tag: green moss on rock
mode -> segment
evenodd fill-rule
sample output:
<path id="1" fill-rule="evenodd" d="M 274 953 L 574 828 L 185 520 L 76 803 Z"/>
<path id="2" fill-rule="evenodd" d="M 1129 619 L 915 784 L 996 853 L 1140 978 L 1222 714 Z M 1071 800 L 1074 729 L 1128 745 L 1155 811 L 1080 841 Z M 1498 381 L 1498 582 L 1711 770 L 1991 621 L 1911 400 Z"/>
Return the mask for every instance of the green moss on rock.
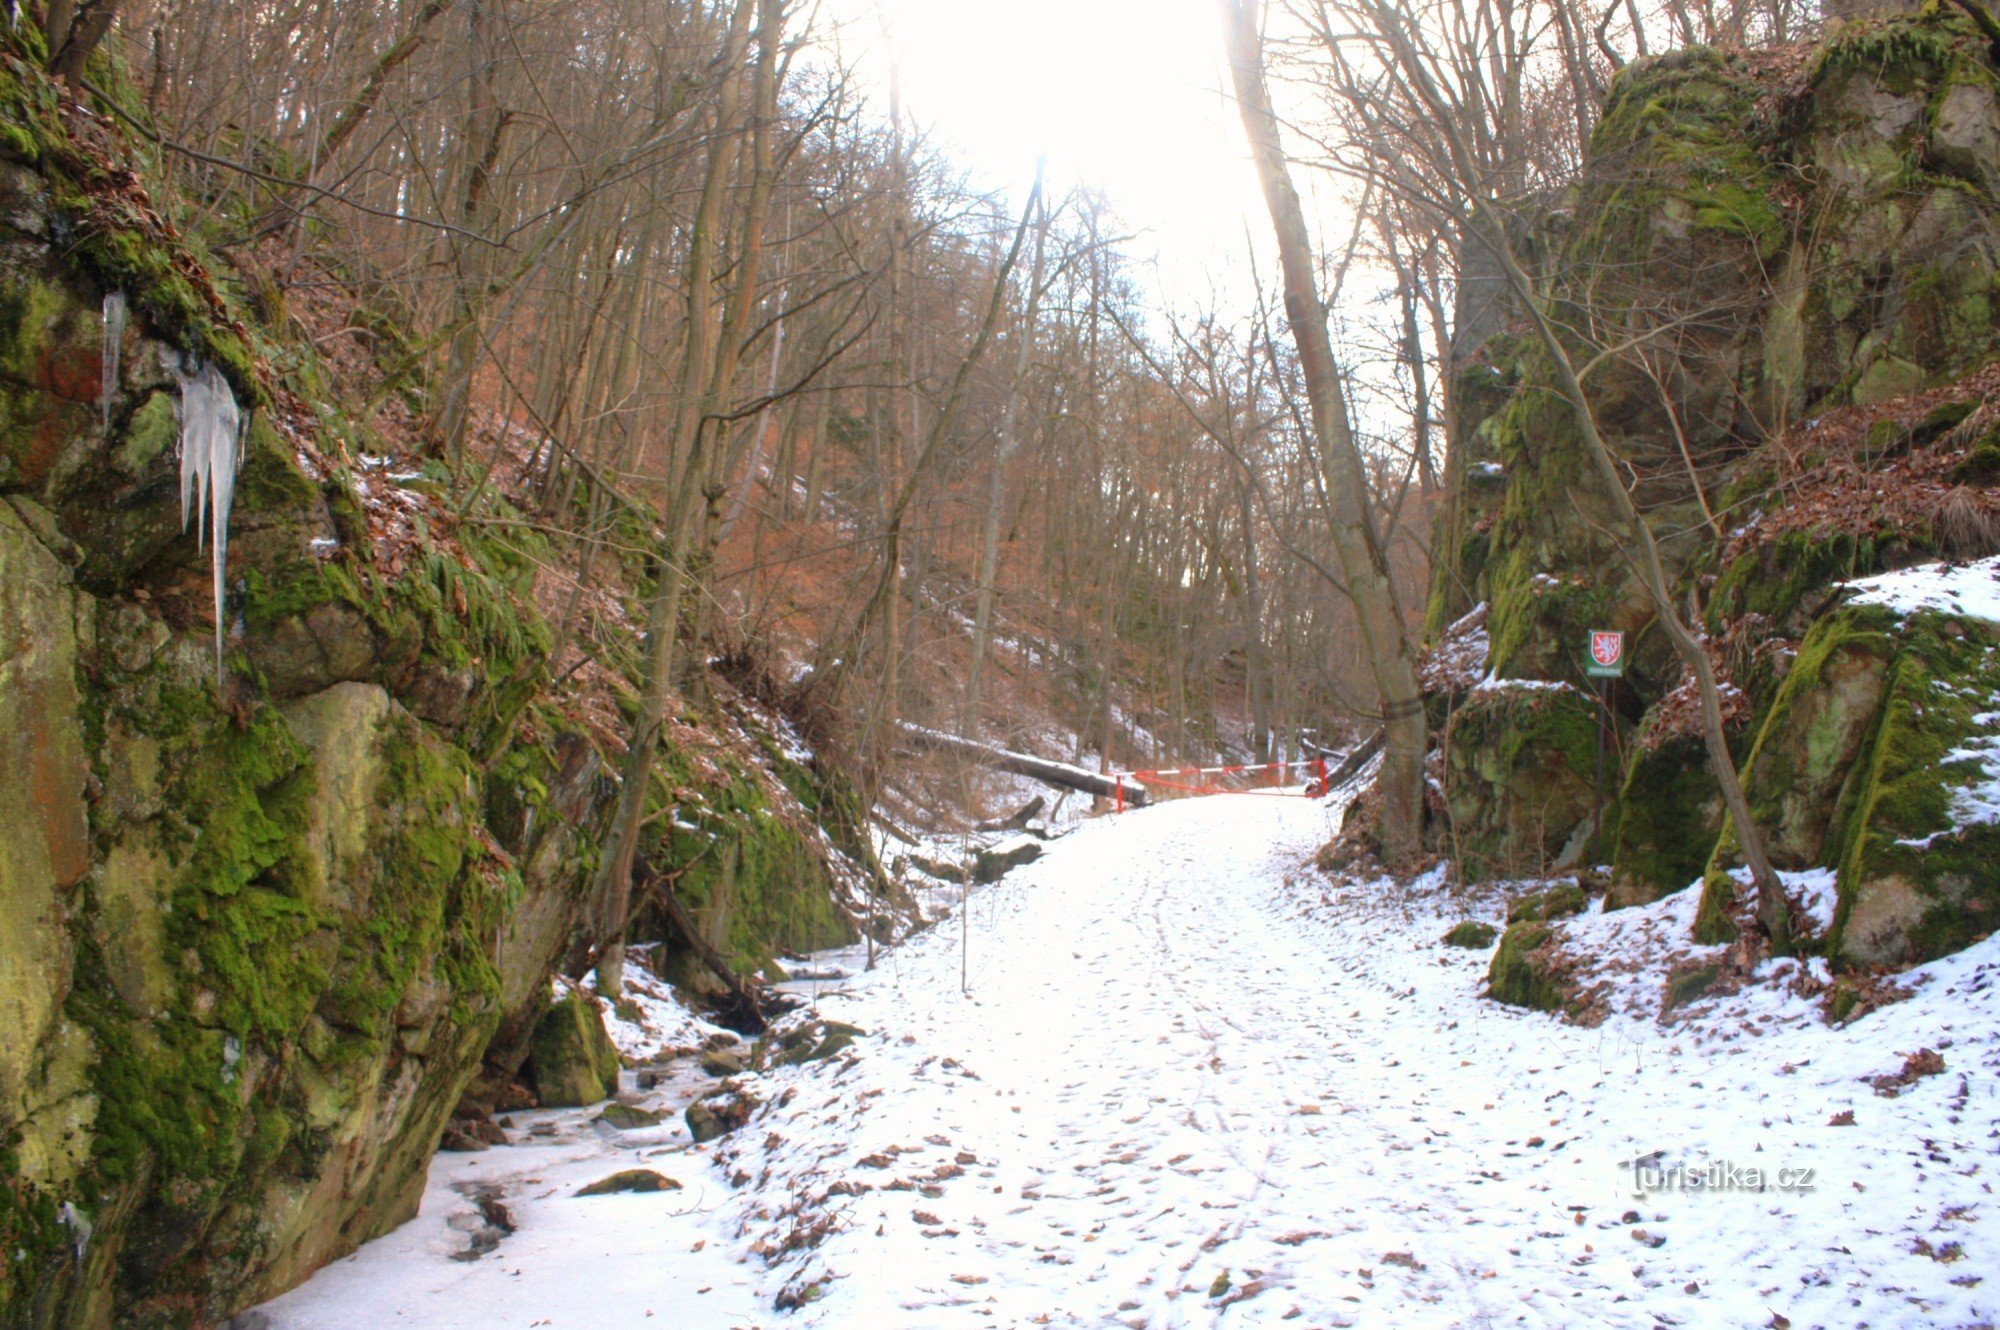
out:
<path id="1" fill-rule="evenodd" d="M 1528 877 L 1578 861 L 1586 847 L 1594 805 L 1598 710 L 1589 698 L 1569 687 L 1503 686 L 1477 691 L 1455 714 L 1446 741 L 1446 801 L 1452 817 L 1453 850 L 1467 872 L 1475 876 Z"/>
<path id="2" fill-rule="evenodd" d="M 1607 909 L 1651 903 L 1699 878 L 1719 830 L 1722 814 L 1720 795 L 1709 764 L 1705 742 L 1697 736 L 1682 736 L 1649 746 L 1643 734 L 1625 771 L 1609 833 L 1614 845 L 1611 886 L 1607 894 Z"/>
<path id="3" fill-rule="evenodd" d="M 1488 997 L 1505 1004 L 1552 1012 L 1562 1010 L 1573 995 L 1552 955 L 1553 933 L 1549 925 L 1538 921 L 1511 924 L 1502 935 L 1488 970 Z"/>
<path id="4" fill-rule="evenodd" d="M 528 1064 L 539 1102 L 545 1107 L 574 1107 L 597 1103 L 617 1093 L 620 1059 L 605 1030 L 596 1004 L 574 989 L 552 1004 L 535 1027 Z"/>
<path id="5" fill-rule="evenodd" d="M 1477 921 L 1463 921 L 1449 930 L 1441 939 L 1444 945 L 1471 950 L 1483 949 L 1492 945 L 1500 933 L 1493 924 Z"/>
<path id="6" fill-rule="evenodd" d="M 1566 884 L 1549 887 L 1522 895 L 1511 901 L 1507 913 L 1507 923 L 1544 923 L 1581 914 L 1588 908 L 1588 897 L 1580 886 Z"/>

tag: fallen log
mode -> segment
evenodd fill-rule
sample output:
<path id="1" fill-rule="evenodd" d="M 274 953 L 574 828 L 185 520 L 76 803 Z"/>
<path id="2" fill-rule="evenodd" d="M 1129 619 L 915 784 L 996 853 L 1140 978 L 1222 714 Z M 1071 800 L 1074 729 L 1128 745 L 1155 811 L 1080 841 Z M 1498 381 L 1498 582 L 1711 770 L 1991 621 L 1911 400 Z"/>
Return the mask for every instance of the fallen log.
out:
<path id="1" fill-rule="evenodd" d="M 689 949 L 726 989 L 726 997 L 718 1003 L 717 1012 L 722 1024 L 743 1034 L 757 1035 L 767 1030 L 770 1015 L 797 1005 L 780 994 L 770 993 L 757 979 L 741 976 L 727 958 L 706 939 L 679 902 L 671 875 L 656 873 L 642 859 L 634 871 L 641 881 L 641 895 L 648 890 L 656 895 L 671 926 Z"/>
<path id="2" fill-rule="evenodd" d="M 1130 807 L 1144 806 L 1148 802 L 1146 790 L 1136 783 L 1099 774 L 1078 766 L 1014 752 L 902 721 L 899 731 L 906 740 L 920 747 L 954 754 L 993 769 L 1006 771 L 1056 786 L 1109 799 L 1121 798 Z"/>

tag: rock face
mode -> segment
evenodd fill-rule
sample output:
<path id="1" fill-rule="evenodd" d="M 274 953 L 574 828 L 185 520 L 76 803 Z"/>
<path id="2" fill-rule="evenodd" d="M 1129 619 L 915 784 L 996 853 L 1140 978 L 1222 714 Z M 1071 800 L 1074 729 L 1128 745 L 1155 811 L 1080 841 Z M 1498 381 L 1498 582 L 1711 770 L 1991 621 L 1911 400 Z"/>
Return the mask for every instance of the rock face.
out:
<path id="1" fill-rule="evenodd" d="M 574 989 L 549 1007 L 535 1027 L 527 1065 L 542 1107 L 572 1107 L 595 1104 L 616 1094 L 621 1061 L 606 1032 L 594 1001 Z"/>
<path id="2" fill-rule="evenodd" d="M 2000 91 L 1990 42 L 1958 11 L 1936 9 L 1838 29 L 1818 51 L 1768 58 L 1692 50 L 1641 62 L 1619 74 L 1579 184 L 1522 227 L 1522 252 L 1549 277 L 1568 322 L 1601 344 L 1673 333 L 1671 355 L 1607 354 L 1588 379 L 1598 424 L 1628 466 L 1683 603 L 1697 606 L 1732 690 L 1727 733 L 1779 868 L 1836 868 L 1840 910 L 1830 934 L 1807 940 L 1839 963 L 1906 965 L 1937 956 L 1996 926 L 1992 825 L 1951 814 L 1973 773 L 1963 754 L 1985 742 L 1995 624 L 1942 606 L 1910 615 L 1841 604 L 1840 581 L 1928 561 L 1993 552 L 1991 365 L 2000 353 Z M 1710 940 L 1731 934 L 1733 846 L 1681 668 L 1623 554 L 1545 349 L 1516 326 L 1454 349 L 1447 504 L 1436 538 L 1428 629 L 1434 640 L 1483 602 L 1493 685 L 1431 699 L 1445 744 L 1441 847 L 1488 876 L 1532 875 L 1587 862 L 1611 865 L 1610 906 L 1643 902 L 1705 879 Z M 1625 631 L 1630 671 L 1607 698 L 1616 791 L 1593 843 L 1589 792 L 1597 706 L 1582 667 L 1589 630 Z M 1871 475 L 1902 459 L 1922 479 L 1903 508 L 1838 503 L 1821 467 Z M 1502 942 L 1493 984 L 1522 1000 L 1551 1001 L 1527 960 L 1538 945 L 1525 929 Z M 1824 521 L 1800 515 L 1801 495 L 1828 494 Z"/>
<path id="3" fill-rule="evenodd" d="M 0 458 L 0 1254 L 0 1327 L 163 1327 L 213 1323 L 286 1287 L 413 1214 L 429 1160 L 456 1106 L 509 1084 L 541 1032 L 570 1023 L 581 1045 L 578 1103 L 615 1089 L 615 1061 L 593 1012 L 549 1004 L 551 972 L 576 948 L 596 836 L 616 791 L 591 740 L 542 697 L 547 632 L 525 599 L 533 567 L 520 548 L 471 536 L 448 549 L 420 539 L 394 571 L 379 565 L 353 479 L 302 441 L 324 422 L 252 352 L 289 334 L 248 328 L 187 251 L 91 192 L 120 185 L 74 148 L 31 61 L 10 61 L 0 89 Z M 688 873 L 692 913 L 740 956 L 851 936 L 843 905 L 861 868 L 830 856 L 813 820 L 868 863 L 850 797 L 721 705 L 700 724 L 728 730 L 736 747 L 673 754 L 670 787 L 701 792 L 703 873 Z M 180 528 L 175 451 L 179 372 L 197 359 L 219 367 L 247 414 L 228 568 L 225 678 L 217 680 L 207 557 Z M 107 430 L 99 417 L 102 300 L 114 288 L 131 298 Z M 645 847 L 663 869 L 694 858 L 695 841 Z"/>

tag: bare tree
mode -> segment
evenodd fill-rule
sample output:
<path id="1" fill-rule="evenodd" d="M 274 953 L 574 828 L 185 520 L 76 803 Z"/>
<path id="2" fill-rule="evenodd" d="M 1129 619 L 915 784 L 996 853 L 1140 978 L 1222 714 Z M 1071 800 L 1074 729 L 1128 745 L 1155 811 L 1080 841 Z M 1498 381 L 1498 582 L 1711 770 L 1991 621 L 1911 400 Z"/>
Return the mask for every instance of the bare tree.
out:
<path id="1" fill-rule="evenodd" d="M 1412 649 L 1371 509 L 1366 467 L 1352 432 L 1341 374 L 1333 352 L 1303 209 L 1291 178 L 1265 73 L 1258 0 L 1220 0 L 1230 69 L 1241 116 L 1278 241 L 1288 321 L 1297 346 L 1311 410 L 1312 431 L 1332 508 L 1332 535 L 1373 677 L 1387 737 L 1379 786 L 1382 798 L 1381 843 L 1386 860 L 1395 865 L 1412 865 L 1421 854 L 1424 806 L 1423 768 L 1427 730 Z"/>

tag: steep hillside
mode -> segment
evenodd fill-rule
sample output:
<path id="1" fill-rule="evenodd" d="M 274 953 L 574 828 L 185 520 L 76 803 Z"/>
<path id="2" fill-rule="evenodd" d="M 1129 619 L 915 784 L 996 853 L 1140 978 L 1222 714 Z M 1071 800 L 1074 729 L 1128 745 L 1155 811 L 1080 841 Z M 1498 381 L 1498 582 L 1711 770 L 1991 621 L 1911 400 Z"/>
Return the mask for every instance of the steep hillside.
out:
<path id="1" fill-rule="evenodd" d="M 490 1105 L 521 1069 L 556 971 L 585 964 L 604 927 L 588 889 L 616 789 L 610 772 L 630 685 L 600 672 L 552 682 L 545 667 L 550 630 L 534 606 L 550 553 L 523 523 L 461 521 L 450 475 L 394 454 L 365 398 L 380 385 L 372 366 L 330 364 L 290 318 L 156 211 L 112 105 L 81 102 L 40 73 L 39 31 L 27 23 L 0 36 L 0 1253 L 0 1326 L 205 1325 L 281 1290 L 412 1214 L 440 1134 L 463 1096 Z M 785 719 L 718 676 L 677 713 L 651 796 L 647 862 L 670 876 L 704 941 L 753 971 L 777 954 L 851 939 L 880 883 L 855 801 L 836 771 L 818 769 Z M 694 979 L 687 937 L 670 934 L 666 953 Z M 100 58 L 93 78 L 116 87 L 117 71 Z"/>
<path id="2" fill-rule="evenodd" d="M 1835 869 L 1839 910 L 1804 942 L 1847 969 L 1914 964 L 1959 948 L 2000 923 L 1990 752 L 2000 685 L 2000 633 L 1991 596 L 1918 601 L 1927 577 L 1991 591 L 1993 564 L 1915 575 L 1859 599 L 1843 589 L 1853 578 L 2000 552 L 1994 357 L 2000 349 L 2000 92 L 1993 35 L 1958 10 L 1931 8 L 1916 16 L 1843 24 L 1824 45 L 1740 55 L 1697 49 L 1634 64 L 1616 82 L 1580 184 L 1523 223 L 1527 245 L 1589 370 L 1587 394 L 1666 556 L 1677 600 L 1697 615 L 1723 679 L 1730 738 L 1778 870 Z M 1443 732 L 1447 847 L 1473 875 L 1525 877 L 1601 862 L 1612 905 L 1640 904 L 1706 879 L 1699 940 L 1722 941 L 1745 924 L 1731 870 L 1740 867 L 1703 746 L 1692 687 L 1645 594 L 1542 344 L 1521 326 L 1491 338 L 1454 370 L 1450 521 L 1439 531 L 1429 625 L 1444 663 L 1431 704 Z M 1613 774 L 1601 831 L 1594 824 L 1599 693 L 1583 671 L 1590 629 L 1625 631 L 1629 672 L 1607 692 Z M 1547 933 L 1531 921 L 1511 949 L 1535 950 Z"/>

